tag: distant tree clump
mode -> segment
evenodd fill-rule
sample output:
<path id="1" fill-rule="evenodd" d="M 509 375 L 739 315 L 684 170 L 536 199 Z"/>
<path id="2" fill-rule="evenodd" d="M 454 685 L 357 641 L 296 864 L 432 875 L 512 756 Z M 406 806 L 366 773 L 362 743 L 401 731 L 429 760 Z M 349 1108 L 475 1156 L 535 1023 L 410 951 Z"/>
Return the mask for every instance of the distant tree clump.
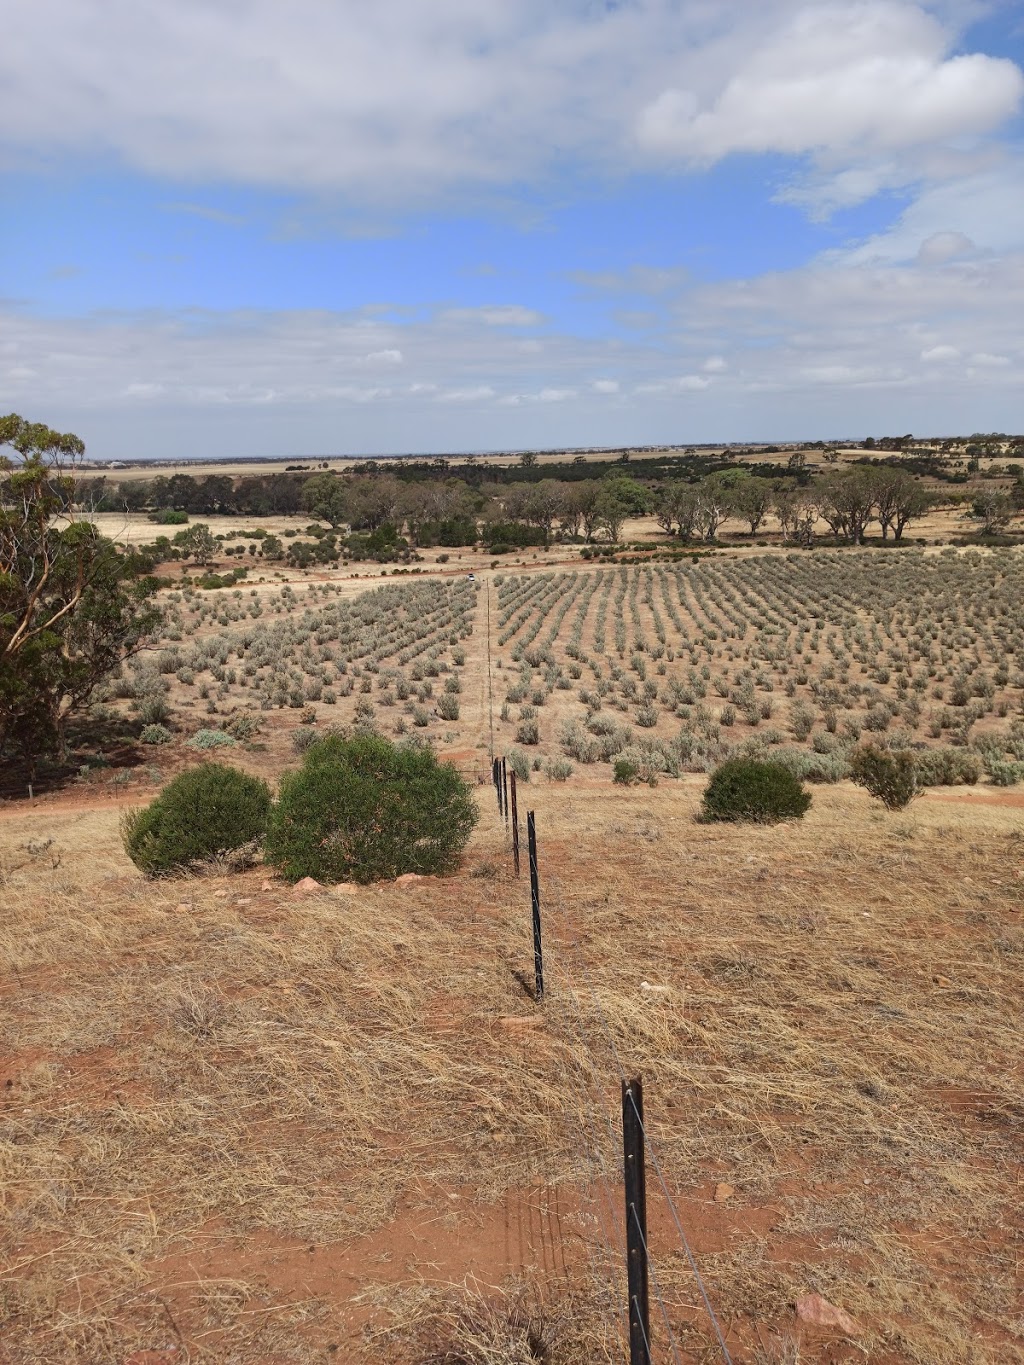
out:
<path id="1" fill-rule="evenodd" d="M 185 771 L 171 781 L 148 807 L 127 812 L 122 821 L 121 832 L 125 850 L 139 869 L 150 876 L 157 876 L 181 871 L 216 856 L 240 849 L 264 836 L 271 807 L 271 795 L 266 783 L 227 765 L 209 762 Z"/>
<path id="2" fill-rule="evenodd" d="M 795 776 L 781 764 L 748 759 L 731 759 L 720 765 L 713 773 L 705 790 L 700 818 L 704 822 L 723 821 L 769 823 L 801 818 L 809 807 L 812 799 Z"/>
<path id="3" fill-rule="evenodd" d="M 470 787 L 453 767 L 440 761 L 429 747 L 411 744 L 395 745 L 380 736 L 364 734 L 349 739 L 333 735 L 309 747 L 302 768 L 284 776 L 272 816 L 266 844 L 266 859 L 292 882 L 308 876 L 325 883 L 391 879 L 404 873 L 439 874 L 455 869 L 478 817 Z"/>

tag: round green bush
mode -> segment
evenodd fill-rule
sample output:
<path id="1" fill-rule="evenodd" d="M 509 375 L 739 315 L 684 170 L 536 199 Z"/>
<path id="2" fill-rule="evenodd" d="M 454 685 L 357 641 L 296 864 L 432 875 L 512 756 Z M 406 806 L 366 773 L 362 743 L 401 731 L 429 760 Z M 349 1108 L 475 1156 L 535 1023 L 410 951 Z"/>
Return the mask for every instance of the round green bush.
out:
<path id="1" fill-rule="evenodd" d="M 139 737 L 142 743 L 153 745 L 160 745 L 172 742 L 173 737 L 171 731 L 161 724 L 148 724 L 142 730 Z"/>
<path id="2" fill-rule="evenodd" d="M 908 751 L 889 752 L 870 745 L 863 745 L 854 750 L 850 759 L 850 776 L 853 782 L 863 787 L 892 811 L 903 809 L 920 793 L 915 755 Z"/>
<path id="3" fill-rule="evenodd" d="M 408 872 L 427 874 L 453 871 L 479 816 L 469 786 L 452 766 L 440 762 L 432 750 L 421 744 L 396 745 L 375 734 L 361 734 L 348 739 L 333 735 L 316 743 L 307 751 L 302 768 L 284 776 L 271 818 L 266 843 L 266 860 L 293 882 L 309 875 L 322 883 L 383 881 Z"/>
<path id="4" fill-rule="evenodd" d="M 626 786 L 634 785 L 639 779 L 639 770 L 637 764 L 626 758 L 619 758 L 614 761 L 613 770 L 613 783 Z"/>
<path id="5" fill-rule="evenodd" d="M 720 765 L 713 773 L 704 794 L 701 819 L 705 821 L 743 821 L 770 823 L 803 817 L 812 799 L 795 776 L 782 764 L 746 759 L 731 759 Z"/>
<path id="6" fill-rule="evenodd" d="M 181 870 L 212 857 L 235 850 L 264 836 L 271 808 L 271 795 L 266 783 L 229 766 L 210 762 L 185 771 L 172 780 L 148 807 L 127 812 L 122 820 L 122 838 L 128 855 L 140 870 L 152 876 Z"/>

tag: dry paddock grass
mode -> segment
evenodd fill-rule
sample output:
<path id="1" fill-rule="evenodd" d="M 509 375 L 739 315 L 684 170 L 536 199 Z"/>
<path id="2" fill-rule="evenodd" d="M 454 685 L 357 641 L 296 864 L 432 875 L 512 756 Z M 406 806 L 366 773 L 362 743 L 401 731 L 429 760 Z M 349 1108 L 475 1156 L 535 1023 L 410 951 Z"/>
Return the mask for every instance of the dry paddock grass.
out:
<path id="1" fill-rule="evenodd" d="M 4 1195 L 1 1361 L 131 1361 L 315 1362 L 621 1362 L 617 1066 L 644 1074 L 649 1131 L 737 1362 L 915 1362 L 930 1365 L 1024 1361 L 1024 1307 L 1020 1301 L 1021 997 L 1024 807 L 975 796 L 928 795 L 902 816 L 884 815 L 850 787 L 820 789 L 800 826 L 750 829 L 695 825 L 699 779 L 624 792 L 599 781 L 527 788 L 540 833 L 548 995 L 541 1011 L 523 989 L 532 971 L 526 883 L 516 883 L 489 791 L 462 874 L 447 881 L 298 898 L 260 873 L 144 883 L 118 848 L 116 810 L 47 807 L 1 820 L 0 1177 Z M 651 1244 L 681 1361 L 717 1359 L 691 1274 L 653 1172 L 649 1177 Z M 799 1324 L 792 1304 L 810 1290 L 840 1306 L 858 1322 L 854 1337 Z M 670 1359 L 657 1305 L 658 1361 Z"/>

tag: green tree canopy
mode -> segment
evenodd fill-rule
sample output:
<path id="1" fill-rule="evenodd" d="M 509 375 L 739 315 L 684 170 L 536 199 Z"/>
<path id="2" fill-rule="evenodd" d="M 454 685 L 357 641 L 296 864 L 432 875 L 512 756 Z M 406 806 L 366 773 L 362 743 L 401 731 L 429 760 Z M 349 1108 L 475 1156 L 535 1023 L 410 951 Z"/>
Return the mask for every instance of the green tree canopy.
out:
<path id="1" fill-rule="evenodd" d="M 329 473 L 318 474 L 307 480 L 302 489 L 302 508 L 311 515 L 327 522 L 332 528 L 336 528 L 349 520 L 349 502 L 346 484 L 334 475 Z"/>
<path id="2" fill-rule="evenodd" d="M 0 446 L 9 446 L 17 456 L 0 455 L 0 752 L 15 747 L 29 757 L 63 748 L 66 720 L 88 703 L 97 685 L 118 668 L 123 658 L 144 644 L 160 615 L 147 601 L 156 586 L 154 580 L 138 577 L 136 558 L 124 555 L 88 521 L 76 519 L 73 462 L 85 451 L 81 440 L 11 414 L 0 419 Z"/>

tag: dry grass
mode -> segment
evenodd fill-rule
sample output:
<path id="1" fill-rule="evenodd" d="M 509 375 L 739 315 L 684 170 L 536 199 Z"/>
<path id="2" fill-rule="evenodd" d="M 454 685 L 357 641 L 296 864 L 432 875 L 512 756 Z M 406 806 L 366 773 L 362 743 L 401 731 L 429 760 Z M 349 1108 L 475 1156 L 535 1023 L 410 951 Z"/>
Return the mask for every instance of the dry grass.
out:
<path id="1" fill-rule="evenodd" d="M 869 1360 L 954 1365 L 1024 1360 L 1024 1320 L 1018 1286 L 1020 1139 L 1021 813 L 1008 805 L 925 797 L 909 818 L 881 815 L 849 788 L 820 789 L 803 824 L 755 830 L 694 825 L 699 781 L 631 792 L 602 785 L 526 788 L 540 828 L 548 990 L 541 1023 L 519 980 L 531 966 L 526 889 L 507 875 L 508 855 L 490 803 L 458 879 L 297 899 L 259 873 L 145 884 L 118 849 L 116 812 L 41 810 L 2 822 L 0 1094 L 4 1346 L 10 1361 L 120 1361 L 130 1349 L 184 1343 L 192 1361 L 528 1362 L 531 1324 L 543 1323 L 555 1362 L 617 1360 L 618 1251 L 617 1065 L 644 1073 L 650 1132 L 737 1361 Z M 652 1172 L 650 1236 L 682 1360 L 711 1360 L 708 1324 Z M 840 1305 L 863 1325 L 854 1355 L 794 1321 L 793 1299 L 809 1289 Z M 725 1204 L 712 1199 L 719 1180 L 736 1188 Z M 499 877 L 471 875 L 492 862 Z"/>

